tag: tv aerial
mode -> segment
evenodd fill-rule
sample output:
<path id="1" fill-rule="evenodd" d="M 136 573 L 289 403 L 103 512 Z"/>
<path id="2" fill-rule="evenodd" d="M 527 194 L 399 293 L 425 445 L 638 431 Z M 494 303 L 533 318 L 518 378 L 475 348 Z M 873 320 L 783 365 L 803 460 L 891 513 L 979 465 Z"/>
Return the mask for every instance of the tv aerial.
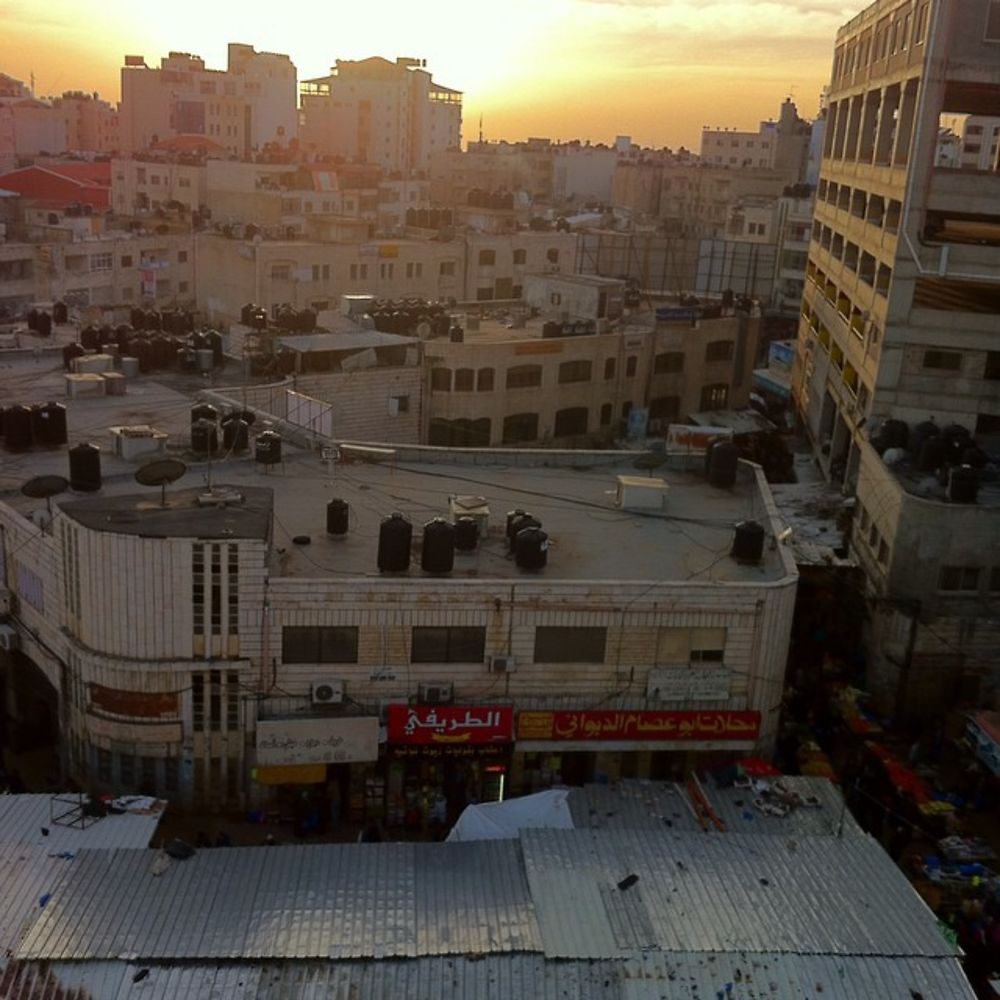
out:
<path id="1" fill-rule="evenodd" d="M 146 486 L 159 486 L 161 490 L 161 506 L 166 506 L 166 487 L 182 477 L 187 471 L 187 465 L 182 461 L 175 459 L 158 459 L 146 463 L 137 470 L 134 477 L 139 484 Z"/>

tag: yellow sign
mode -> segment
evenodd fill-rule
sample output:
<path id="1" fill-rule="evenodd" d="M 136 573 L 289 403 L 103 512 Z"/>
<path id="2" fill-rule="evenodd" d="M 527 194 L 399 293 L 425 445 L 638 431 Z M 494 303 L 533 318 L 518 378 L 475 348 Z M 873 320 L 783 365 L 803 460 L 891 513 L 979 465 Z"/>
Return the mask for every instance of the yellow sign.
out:
<path id="1" fill-rule="evenodd" d="M 326 764 L 302 764 L 301 765 L 269 766 L 256 768 L 253 773 L 254 780 L 258 783 L 264 785 L 299 784 L 317 784 L 326 782 Z"/>

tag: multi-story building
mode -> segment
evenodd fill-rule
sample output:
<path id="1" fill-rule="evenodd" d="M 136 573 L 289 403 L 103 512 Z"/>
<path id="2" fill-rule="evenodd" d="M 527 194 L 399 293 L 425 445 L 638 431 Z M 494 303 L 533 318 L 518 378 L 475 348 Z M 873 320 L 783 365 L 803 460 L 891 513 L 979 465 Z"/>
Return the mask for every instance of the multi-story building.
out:
<path id="1" fill-rule="evenodd" d="M 970 115 L 965 120 L 962 132 L 962 141 L 960 157 L 960 168 L 965 169 L 995 171 L 1000 169 L 1000 159 L 997 154 L 1000 147 L 1000 118 L 977 115 Z"/>
<path id="2" fill-rule="evenodd" d="M 379 166 L 408 176 L 412 171 L 427 170 L 434 154 L 460 147 L 462 94 L 435 82 L 425 67 L 427 61 L 398 57 L 394 63 L 378 56 L 356 61 L 338 59 L 329 76 L 303 82 L 301 92 L 302 148 L 320 156 L 332 156 Z"/>
<path id="3" fill-rule="evenodd" d="M 119 149 L 119 121 L 117 108 L 93 94 L 76 91 L 66 91 L 60 97 L 52 98 L 51 105 L 63 114 L 66 124 L 66 148 L 53 152 L 96 153 L 110 153 Z"/>
<path id="4" fill-rule="evenodd" d="M 865 568 L 873 609 L 869 655 L 871 683 L 885 706 L 907 715 L 927 715 L 951 704 L 994 698 L 998 683 L 997 665 L 981 652 L 1000 638 L 991 610 L 1000 576 L 989 540 L 1000 534 L 1000 514 L 990 492 L 941 487 L 970 442 L 948 425 L 959 425 L 987 446 L 1000 427 L 1000 356 L 995 329 L 1000 307 L 1000 213 L 1000 177 L 994 172 L 945 168 L 937 157 L 940 122 L 949 117 L 990 115 L 1000 94 L 1000 5 L 982 0 L 879 0 L 841 28 L 837 37 L 826 132 L 793 381 L 799 411 L 824 473 L 858 498 L 853 547 Z M 921 448 L 920 438 L 934 435 L 942 427 L 958 445 Z M 900 422 L 886 435 L 873 430 L 888 417 Z"/>
<path id="5" fill-rule="evenodd" d="M 55 499 L 43 531 L 28 516 L 38 504 L 24 497 L 0 504 L 3 579 L 11 609 L 5 648 L 19 647 L 18 671 L 4 674 L 19 694 L 29 673 L 47 686 L 69 776 L 93 791 L 160 790 L 183 805 L 264 805 L 317 783 L 342 802 L 342 812 L 401 821 L 408 793 L 424 784 L 443 788 L 453 809 L 471 799 L 495 799 L 502 774 L 509 794 L 558 781 L 575 784 L 605 776 L 678 776 L 691 766 L 746 753 L 769 754 L 774 745 L 798 574 L 760 468 L 741 462 L 726 489 L 707 483 L 701 457 L 663 456 L 654 476 L 635 470 L 635 452 L 458 452 L 400 447 L 351 451 L 342 444 L 341 463 L 362 452 L 369 462 L 323 469 L 315 453 L 285 450 L 285 475 L 266 476 L 254 463 L 216 463 L 210 491 L 197 470 L 171 488 L 164 506 L 137 492 L 128 475 L 105 480 L 99 497 Z M 544 566 L 509 552 L 505 514 L 525 507 L 542 523 Z M 448 560 L 435 547 L 436 521 L 420 541 L 420 524 L 438 515 L 450 522 L 468 511 L 475 537 Z M 327 519 L 331 490 L 347 507 L 346 533 Z M 415 555 L 399 521 L 382 523 L 393 510 L 415 523 Z M 36 702 L 15 695 L 9 701 L 19 725 Z M 752 510 L 758 525 L 734 530 Z"/>
<path id="6" fill-rule="evenodd" d="M 148 67 L 142 56 L 126 56 L 121 78 L 120 149 L 125 154 L 143 151 L 162 141 L 181 135 L 205 136 L 222 146 L 231 155 L 243 159 L 271 144 L 286 146 L 298 133 L 296 70 L 288 56 L 256 51 L 250 46 L 233 43 L 229 45 L 227 70 L 209 70 L 199 56 L 174 52 L 162 59 L 159 68 Z"/>

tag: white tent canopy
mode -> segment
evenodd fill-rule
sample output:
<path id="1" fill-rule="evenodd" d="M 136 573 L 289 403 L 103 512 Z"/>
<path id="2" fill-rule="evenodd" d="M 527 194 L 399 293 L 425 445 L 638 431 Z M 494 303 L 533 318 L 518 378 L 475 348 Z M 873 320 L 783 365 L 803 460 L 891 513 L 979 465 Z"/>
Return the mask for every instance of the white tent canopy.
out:
<path id="1" fill-rule="evenodd" d="M 574 825 L 568 802 L 569 789 L 553 789 L 505 801 L 470 805 L 462 813 L 446 839 L 450 841 L 468 841 L 494 839 L 516 839 L 521 829 L 542 828 L 573 829 Z"/>

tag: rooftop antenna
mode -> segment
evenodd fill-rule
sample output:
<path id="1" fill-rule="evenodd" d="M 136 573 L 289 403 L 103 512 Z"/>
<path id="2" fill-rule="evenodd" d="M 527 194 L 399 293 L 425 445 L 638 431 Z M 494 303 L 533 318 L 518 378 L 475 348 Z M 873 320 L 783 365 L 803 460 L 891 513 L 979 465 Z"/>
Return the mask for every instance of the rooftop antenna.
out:
<path id="1" fill-rule="evenodd" d="M 483 133 L 483 115 L 481 111 L 479 123 L 479 143 L 482 144 L 484 140 Z"/>
<path id="2" fill-rule="evenodd" d="M 32 97 L 36 96 L 35 95 L 35 74 L 33 70 L 32 70 L 29 77 L 30 83 L 30 92 Z"/>

